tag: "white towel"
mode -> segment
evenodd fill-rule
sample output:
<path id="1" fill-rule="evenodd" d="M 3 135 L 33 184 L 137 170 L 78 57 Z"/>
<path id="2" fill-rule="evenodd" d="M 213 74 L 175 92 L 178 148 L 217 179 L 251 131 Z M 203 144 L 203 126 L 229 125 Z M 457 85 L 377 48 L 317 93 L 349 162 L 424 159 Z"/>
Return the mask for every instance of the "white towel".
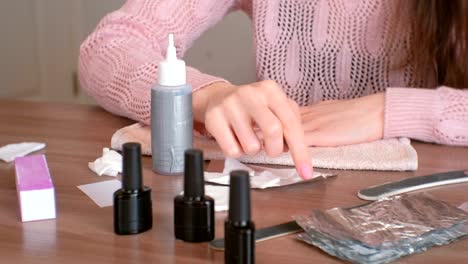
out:
<path id="1" fill-rule="evenodd" d="M 309 149 L 312 160 L 313 167 L 335 169 L 364 170 L 383 170 L 398 171 L 417 170 L 418 164 L 416 150 L 412 147 L 408 138 L 397 138 L 393 139 L 378 140 L 373 142 L 360 144 L 335 147 L 310 147 Z M 111 142 L 111 147 L 116 150 L 121 150 L 123 144 L 127 142 L 139 142 L 142 146 L 142 153 L 146 155 L 151 155 L 151 144 L 150 127 L 137 123 L 117 130 L 112 137 Z M 204 158 L 208 160 L 221 160 L 225 158 L 222 151 L 214 140 L 196 133 L 194 135 L 194 147 L 204 150 Z M 293 160 L 288 152 L 283 152 L 280 156 L 273 158 L 267 156 L 264 152 L 261 152 L 253 156 L 242 156 L 237 160 L 246 163 L 286 165 L 293 165 Z"/>

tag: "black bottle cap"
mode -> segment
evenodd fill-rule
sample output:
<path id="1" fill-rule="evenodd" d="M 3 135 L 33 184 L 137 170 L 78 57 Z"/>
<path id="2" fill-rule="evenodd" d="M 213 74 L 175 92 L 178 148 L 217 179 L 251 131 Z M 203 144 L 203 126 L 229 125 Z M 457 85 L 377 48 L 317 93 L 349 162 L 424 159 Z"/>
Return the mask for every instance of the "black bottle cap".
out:
<path id="1" fill-rule="evenodd" d="M 228 219 L 235 223 L 241 224 L 245 224 L 251 220 L 251 214 L 250 191 L 250 182 L 249 173 L 244 170 L 235 170 L 230 173 L 230 185 L 229 206 L 229 210 Z"/>
<path id="2" fill-rule="evenodd" d="M 203 154 L 201 150 L 195 149 L 189 149 L 185 151 L 184 170 L 184 196 L 193 198 L 200 197 L 204 196 L 204 166 Z"/>
<path id="3" fill-rule="evenodd" d="M 125 143 L 123 146 L 123 158 L 122 181 L 122 189 L 127 191 L 131 191 L 140 190 L 143 188 L 142 179 L 141 153 L 141 145 L 138 143 Z"/>

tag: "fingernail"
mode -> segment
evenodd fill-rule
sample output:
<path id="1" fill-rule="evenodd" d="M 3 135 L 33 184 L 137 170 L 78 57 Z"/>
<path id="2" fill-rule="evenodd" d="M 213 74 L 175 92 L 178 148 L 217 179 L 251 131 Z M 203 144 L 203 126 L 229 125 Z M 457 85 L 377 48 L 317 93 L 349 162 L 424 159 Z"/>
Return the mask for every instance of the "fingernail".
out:
<path id="1" fill-rule="evenodd" d="M 313 177 L 313 167 L 308 164 L 304 164 L 300 166 L 300 173 L 303 179 L 307 179 L 306 180 L 314 178 Z"/>

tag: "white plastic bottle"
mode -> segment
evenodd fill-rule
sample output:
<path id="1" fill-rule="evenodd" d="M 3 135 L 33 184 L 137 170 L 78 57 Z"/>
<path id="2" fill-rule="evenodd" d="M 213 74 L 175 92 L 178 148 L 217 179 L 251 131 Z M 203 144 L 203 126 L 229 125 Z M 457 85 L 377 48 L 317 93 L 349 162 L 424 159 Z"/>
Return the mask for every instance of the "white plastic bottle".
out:
<path id="1" fill-rule="evenodd" d="M 186 69 L 184 61 L 176 58 L 176 51 L 172 33 L 169 36 L 169 43 L 166 55 L 166 59 L 160 62 L 158 68 L 158 82 L 151 90 L 151 133 L 153 170 L 159 174 L 172 175 L 182 174 L 184 170 L 184 153 L 186 149 L 192 148 L 193 138 L 192 87 L 186 83 Z"/>

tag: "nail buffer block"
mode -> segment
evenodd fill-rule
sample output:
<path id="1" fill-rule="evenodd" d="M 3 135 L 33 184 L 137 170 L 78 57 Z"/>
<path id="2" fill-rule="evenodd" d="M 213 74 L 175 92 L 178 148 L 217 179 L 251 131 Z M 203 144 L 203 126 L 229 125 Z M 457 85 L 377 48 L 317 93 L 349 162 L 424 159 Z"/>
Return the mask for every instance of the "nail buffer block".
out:
<path id="1" fill-rule="evenodd" d="M 55 191 L 45 156 L 43 155 L 31 155 L 33 156 L 19 157 L 15 159 L 16 184 L 19 202 L 21 222 L 22 222 L 57 218 L 56 217 Z"/>

